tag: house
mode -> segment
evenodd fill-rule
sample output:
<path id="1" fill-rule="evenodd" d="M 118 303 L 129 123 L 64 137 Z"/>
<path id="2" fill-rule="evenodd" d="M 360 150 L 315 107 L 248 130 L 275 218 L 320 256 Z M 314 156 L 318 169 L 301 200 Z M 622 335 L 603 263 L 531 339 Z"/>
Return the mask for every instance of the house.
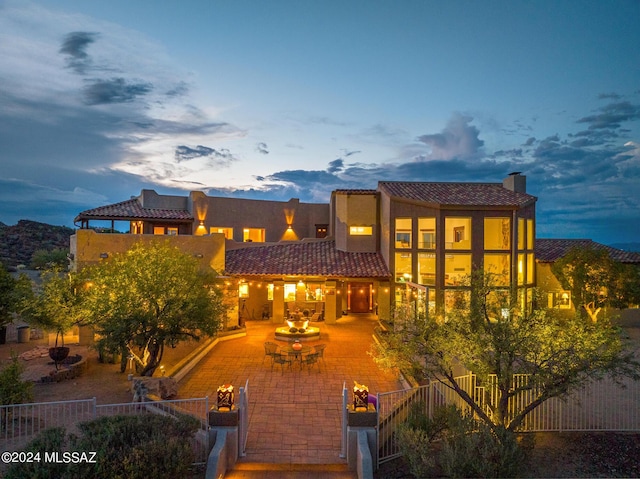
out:
<path id="1" fill-rule="evenodd" d="M 547 307 L 570 311 L 576 311 L 571 295 L 571 291 L 565 290 L 551 270 L 552 265 L 574 248 L 602 250 L 607 251 L 611 259 L 616 262 L 640 266 L 640 253 L 623 251 L 588 239 L 543 239 L 537 238 L 535 247 L 536 267 L 539 288 L 547 294 Z"/>
<path id="2" fill-rule="evenodd" d="M 494 272 L 498 281 L 496 287 L 516 291 L 522 308 L 531 304 L 531 290 L 536 284 L 535 261 L 535 197 L 526 193 L 526 177 L 513 172 L 500 183 L 379 182 L 376 189 L 334 190 L 328 204 L 304 203 L 295 198 L 287 202 L 210 197 L 201 192 L 192 192 L 187 196 L 160 195 L 151 190 L 143 190 L 139 196 L 126 201 L 81 212 L 74 221 L 80 228 L 71 239 L 72 267 L 79 269 L 125 250 L 137 241 L 152 241 L 169 236 L 171 241 L 200 259 L 204 268 L 212 268 L 224 275 L 238 292 L 238 320 L 268 318 L 277 323 L 283 322 L 294 309 L 304 310 L 332 323 L 346 313 L 375 312 L 382 319 L 390 319 L 394 305 L 406 301 L 415 294 L 422 294 L 432 310 L 447 311 L 459 297 L 469 295 L 469 285 L 463 280 L 476 268 Z M 104 234 L 89 228 L 105 221 L 109 226 Z M 113 233 L 117 222 L 125 222 L 128 233 Z"/>

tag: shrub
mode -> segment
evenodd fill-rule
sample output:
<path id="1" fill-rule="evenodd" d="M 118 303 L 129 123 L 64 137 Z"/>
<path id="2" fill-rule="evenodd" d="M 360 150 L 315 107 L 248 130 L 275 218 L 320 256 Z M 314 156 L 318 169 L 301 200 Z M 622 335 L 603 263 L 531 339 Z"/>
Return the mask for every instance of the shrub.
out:
<path id="1" fill-rule="evenodd" d="M 37 462 L 12 466 L 5 477 L 9 479 L 62 477 L 70 479 L 82 479 L 92 477 L 98 477 L 102 479 L 118 478 L 139 479 L 151 477 L 156 478 L 173 478 L 187 475 L 194 458 L 190 440 L 194 435 L 199 426 L 199 421 L 192 417 L 184 415 L 176 417 L 151 414 L 142 414 L 134 416 L 110 416 L 83 423 L 78 426 L 79 435 L 66 435 L 63 428 L 47 429 L 25 447 L 25 451 L 59 452 L 63 451 L 96 452 L 95 463 L 64 464 Z"/>
<path id="2" fill-rule="evenodd" d="M 33 382 L 22 380 L 21 375 L 24 370 L 24 366 L 19 361 L 18 357 L 13 352 L 11 362 L 0 371 L 0 404 L 5 405 L 27 403 L 33 400 Z"/>
<path id="3" fill-rule="evenodd" d="M 432 418 L 427 417 L 423 402 L 412 406 L 405 424 L 399 429 L 397 438 L 399 446 L 412 474 L 417 478 L 428 477 L 513 477 L 518 475 L 526 459 L 526 449 L 519 444 L 515 434 L 503 428 L 494 429 L 474 419 L 471 413 L 465 414 L 454 406 L 436 408 Z"/>

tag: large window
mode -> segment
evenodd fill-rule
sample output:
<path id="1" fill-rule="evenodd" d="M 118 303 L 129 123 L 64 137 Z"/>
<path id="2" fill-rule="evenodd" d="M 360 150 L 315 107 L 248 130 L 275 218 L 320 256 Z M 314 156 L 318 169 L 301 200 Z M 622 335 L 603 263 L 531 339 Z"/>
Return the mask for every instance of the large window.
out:
<path id="1" fill-rule="evenodd" d="M 428 217 L 426 218 L 418 218 L 418 248 L 423 249 L 436 249 L 436 221 L 435 217 Z"/>
<path id="2" fill-rule="evenodd" d="M 467 290 L 445 290 L 444 297 L 445 313 L 449 313 L 453 310 L 464 310 L 469 308 L 471 293 Z"/>
<path id="3" fill-rule="evenodd" d="M 518 221 L 518 242 L 517 246 L 519 250 L 524 250 L 526 245 L 525 238 L 526 233 L 525 228 L 525 219 L 523 218 L 519 218 Z"/>
<path id="4" fill-rule="evenodd" d="M 265 229 L 261 228 L 243 228 L 243 242 L 265 242 Z"/>
<path id="5" fill-rule="evenodd" d="M 459 217 L 445 217 L 445 245 L 446 249 L 456 249 L 471 250 L 471 218 Z"/>
<path id="6" fill-rule="evenodd" d="M 471 272 L 471 254 L 447 254 L 445 258 L 445 285 L 451 285 L 455 286 L 462 285 L 468 285 Z"/>
<path id="7" fill-rule="evenodd" d="M 418 255 L 418 281 L 420 284 L 434 286 L 436 279 L 436 260 L 435 253 L 424 253 L 420 252 Z"/>
<path id="8" fill-rule="evenodd" d="M 178 233 L 178 228 L 176 227 L 158 226 L 154 226 L 153 230 L 153 234 L 156 235 L 177 235 Z"/>
<path id="9" fill-rule="evenodd" d="M 517 271 L 517 283 L 519 286 L 524 285 L 525 279 L 525 267 L 526 255 L 524 254 L 518 254 Z"/>
<path id="10" fill-rule="evenodd" d="M 510 250 L 510 241 L 511 231 L 509 218 L 484 218 L 484 250 Z"/>
<path id="11" fill-rule="evenodd" d="M 412 244 L 412 218 L 396 218 L 395 223 L 395 248 L 411 248 Z"/>
<path id="12" fill-rule="evenodd" d="M 509 286 L 510 282 L 510 254 L 484 254 L 484 271 L 493 275 L 494 284 L 491 286 Z"/>
<path id="13" fill-rule="evenodd" d="M 233 228 L 231 227 L 211 227 L 210 230 L 210 234 L 216 233 L 220 233 L 224 234 L 225 238 L 231 240 L 233 240 Z"/>
<path id="14" fill-rule="evenodd" d="M 395 255 L 395 282 L 401 282 L 412 281 L 412 254 L 408 252 L 396 252 Z"/>
<path id="15" fill-rule="evenodd" d="M 532 250 L 534 249 L 534 239 L 535 235 L 534 228 L 534 220 L 528 218 L 527 223 L 527 249 Z"/>

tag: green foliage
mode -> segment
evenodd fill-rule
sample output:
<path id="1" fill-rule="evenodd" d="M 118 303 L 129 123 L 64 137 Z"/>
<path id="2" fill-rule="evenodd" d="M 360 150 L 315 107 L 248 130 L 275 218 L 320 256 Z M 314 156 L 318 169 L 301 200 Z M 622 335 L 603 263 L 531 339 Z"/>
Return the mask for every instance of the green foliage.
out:
<path id="1" fill-rule="evenodd" d="M 56 343 L 59 336 L 63 336 L 73 326 L 82 322 L 83 317 L 82 308 L 83 294 L 86 288 L 85 282 L 80 275 L 62 270 L 57 267 L 41 272 L 42 284 L 29 295 L 23 298 L 21 313 L 26 320 L 35 325 L 44 329 L 57 332 Z"/>
<path id="2" fill-rule="evenodd" d="M 0 404 L 5 405 L 27 403 L 33 400 L 33 382 L 21 379 L 21 375 L 24 371 L 24 367 L 19 361 L 18 357 L 14 354 L 12 354 L 11 362 L 6 365 L 0 372 Z"/>
<path id="3" fill-rule="evenodd" d="M 576 310 L 583 314 L 587 314 L 594 322 L 598 320 L 598 313 L 602 307 L 609 306 L 617 308 L 624 308 L 632 304 L 640 304 L 640 270 L 637 266 L 618 263 L 612 260 L 607 250 L 593 247 L 577 247 L 572 249 L 563 257 L 554 263 L 551 269 L 553 273 L 564 288 L 570 290 Z"/>
<path id="4" fill-rule="evenodd" d="M 178 342 L 188 339 L 199 340 L 202 335 L 213 335 L 218 331 L 225 312 L 221 293 L 211 286 L 215 275 L 203 273 L 197 260 L 165 242 L 150 244 L 138 244 L 125 253 L 116 255 L 94 267 L 83 271 L 90 277 L 92 285 L 89 289 L 84 306 L 84 315 L 96 328 L 96 332 L 100 335 L 99 346 L 105 352 L 120 354 L 125 358 L 132 354 L 141 375 L 152 375 L 154 370 L 159 366 L 165 347 L 174 347 Z"/>
<path id="5" fill-rule="evenodd" d="M 20 308 L 23 294 L 30 290 L 28 278 L 21 276 L 18 280 L 14 279 L 6 269 L 0 263 L 0 327 L 3 327 L 12 322 L 13 318 L 13 313 L 17 312 Z"/>
<path id="6" fill-rule="evenodd" d="M 31 268 L 39 270 L 42 269 L 50 269 L 54 267 L 65 268 L 68 264 L 68 260 L 67 256 L 69 252 L 67 249 L 56 248 L 52 250 L 40 249 L 35 251 L 31 259 Z"/>
<path id="7" fill-rule="evenodd" d="M 41 461 L 14 463 L 7 470 L 4 477 L 6 479 L 22 479 L 26 478 L 35 479 L 46 479 L 67 477 L 67 465 L 50 462 L 45 463 L 43 456 L 45 452 L 52 453 L 56 452 L 60 453 L 65 450 L 68 442 L 65 429 L 61 426 L 44 430 L 24 448 L 25 452 L 41 453 Z"/>
<path id="8" fill-rule="evenodd" d="M 9 479 L 30 477 L 43 478 L 62 477 L 72 479 L 80 479 L 95 477 L 107 479 L 126 478 L 131 479 L 184 477 L 188 472 L 194 458 L 190 440 L 194 435 L 199 426 L 199 421 L 190 416 L 169 417 L 152 414 L 143 414 L 135 416 L 111 416 L 84 423 L 79 426 L 80 436 L 66 435 L 63 428 L 47 429 L 26 447 L 24 451 L 57 452 L 67 451 L 88 452 L 96 452 L 95 463 L 61 464 L 40 462 L 13 465 L 5 477 Z"/>
<path id="9" fill-rule="evenodd" d="M 397 439 L 402 453 L 409 465 L 412 474 L 416 477 L 517 477 L 526 458 L 527 450 L 519 444 L 515 434 L 502 428 L 496 431 L 487 425 L 474 419 L 472 414 L 465 414 L 459 409 L 453 406 L 440 407 L 435 409 L 433 418 L 429 418 L 424 411 L 424 405 L 420 405 L 411 412 L 409 420 L 399 430 Z"/>
<path id="10" fill-rule="evenodd" d="M 555 317 L 552 310 L 522 311 L 512 306 L 510 292 L 497 293 L 491 286 L 491 277 L 472 278 L 473 292 L 469 306 L 449 311 L 445 319 L 418 314 L 400 318 L 396 323 L 396 330 L 385 336 L 385 341 L 374 348 L 373 357 L 380 366 L 415 372 L 418 378 L 441 382 L 455 392 L 471 409 L 478 418 L 496 431 L 501 428 L 516 431 L 526 416 L 545 401 L 553 397 L 564 397 L 593 379 L 599 379 L 606 375 L 639 377 L 640 365 L 629 350 L 625 349 L 619 330 L 605 320 L 594 323 L 578 317 L 570 318 Z M 484 389 L 484 396 L 467 390 L 457 378 L 466 374 L 465 370 L 473 372 Z M 524 375 L 524 379 L 516 381 L 516 375 Z"/>

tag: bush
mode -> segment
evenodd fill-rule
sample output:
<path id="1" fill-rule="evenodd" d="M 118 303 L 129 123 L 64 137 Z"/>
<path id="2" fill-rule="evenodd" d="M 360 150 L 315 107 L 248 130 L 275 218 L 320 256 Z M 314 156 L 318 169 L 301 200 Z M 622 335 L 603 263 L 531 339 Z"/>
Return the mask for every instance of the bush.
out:
<path id="1" fill-rule="evenodd" d="M 21 375 L 24 370 L 24 366 L 19 361 L 18 357 L 13 352 L 11 362 L 0 371 L 0 404 L 5 405 L 27 403 L 33 400 L 33 382 L 22 380 Z"/>
<path id="2" fill-rule="evenodd" d="M 104 417 L 78 425 L 79 437 L 71 434 L 67 436 L 62 428 L 45 430 L 23 450 L 48 452 L 75 451 L 82 453 L 96 452 L 95 463 L 61 464 L 41 462 L 11 466 L 5 478 L 14 479 L 27 477 L 44 478 L 62 477 L 72 479 L 83 479 L 88 477 L 141 479 L 146 478 L 173 478 L 187 475 L 194 458 L 190 441 L 199 427 L 199 421 L 192 417 L 184 415 L 177 417 L 148 414 L 142 414 L 134 416 L 118 416 Z"/>
<path id="3" fill-rule="evenodd" d="M 454 406 L 436 408 L 432 419 L 426 415 L 424 404 L 419 403 L 412 407 L 406 423 L 399 429 L 397 439 L 402 453 L 409 466 L 411 473 L 417 478 L 430 477 L 517 477 L 526 459 L 526 449 L 519 444 L 515 434 L 502 428 L 493 429 L 487 425 L 474 419 L 471 414 L 465 414 Z"/>

